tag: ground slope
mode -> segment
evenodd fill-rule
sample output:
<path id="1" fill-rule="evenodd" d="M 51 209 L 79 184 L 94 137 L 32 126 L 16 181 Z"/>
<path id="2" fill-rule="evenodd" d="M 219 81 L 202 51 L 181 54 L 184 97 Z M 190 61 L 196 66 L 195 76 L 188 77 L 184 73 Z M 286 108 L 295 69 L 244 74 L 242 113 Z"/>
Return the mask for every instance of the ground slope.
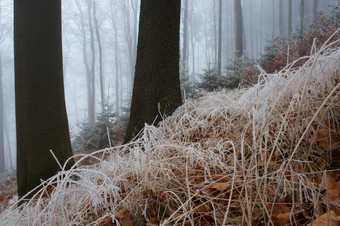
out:
<path id="1" fill-rule="evenodd" d="M 172 116 L 165 119 L 157 128 L 147 124 L 137 140 L 124 146 L 100 151 L 84 158 L 99 158 L 100 163 L 96 165 L 76 168 L 69 171 L 61 171 L 58 175 L 43 183 L 36 197 L 20 208 L 13 206 L 0 216 L 1 225 L 114 225 L 215 225 L 248 224 L 258 225 L 269 224 L 280 225 L 290 224 L 303 225 L 313 222 L 313 226 L 329 222 L 334 225 L 340 224 L 340 178 L 339 173 L 340 121 L 340 49 L 332 49 L 332 43 L 312 55 L 302 67 L 294 68 L 295 61 L 276 74 L 262 73 L 258 84 L 251 88 L 207 93 L 197 100 L 187 100 Z"/>

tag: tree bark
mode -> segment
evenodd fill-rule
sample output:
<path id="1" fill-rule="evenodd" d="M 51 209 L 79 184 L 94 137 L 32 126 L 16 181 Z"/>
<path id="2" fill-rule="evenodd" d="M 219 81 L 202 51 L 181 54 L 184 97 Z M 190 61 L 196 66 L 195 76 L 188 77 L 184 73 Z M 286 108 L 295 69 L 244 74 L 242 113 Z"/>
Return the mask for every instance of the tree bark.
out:
<path id="1" fill-rule="evenodd" d="M 163 115 L 169 115 L 173 113 L 178 106 L 182 103 L 179 78 L 179 40 L 180 18 L 180 0 L 141 0 L 139 32 L 136 68 L 129 123 L 126 135 L 124 141 L 126 143 L 135 137 L 143 128 L 145 123 L 150 124 L 157 124 L 161 120 Z"/>
<path id="2" fill-rule="evenodd" d="M 58 164 L 50 152 L 51 149 L 60 163 L 64 164 L 67 159 L 72 156 L 72 152 L 65 104 L 63 80 L 62 51 L 61 22 L 61 0 L 51 0 L 47 1 L 35 0 L 26 1 L 24 0 L 14 0 L 14 39 L 15 73 L 16 109 L 17 143 L 17 172 L 18 192 L 19 198 L 41 183 L 41 179 L 45 180 L 56 174 L 60 169 Z M 70 167 L 73 161 L 69 161 L 66 169 Z"/>
<path id="3" fill-rule="evenodd" d="M 235 19 L 235 24 L 236 32 L 235 31 L 236 38 L 235 36 L 236 42 L 236 58 L 238 58 L 242 56 L 243 54 L 243 26 L 242 11 L 241 0 L 234 0 L 234 7 L 235 13 L 234 11 Z"/>

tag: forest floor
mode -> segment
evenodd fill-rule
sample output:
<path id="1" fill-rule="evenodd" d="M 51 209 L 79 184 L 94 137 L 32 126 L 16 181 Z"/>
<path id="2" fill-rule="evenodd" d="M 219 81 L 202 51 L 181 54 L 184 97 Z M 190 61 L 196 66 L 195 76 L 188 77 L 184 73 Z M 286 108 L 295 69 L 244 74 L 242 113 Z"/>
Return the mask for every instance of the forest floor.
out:
<path id="1" fill-rule="evenodd" d="M 16 178 L 15 172 L 7 172 L 6 174 L 0 175 L 0 215 L 9 205 L 14 204 L 16 197 L 17 193 L 17 189 Z"/>
<path id="2" fill-rule="evenodd" d="M 340 48 L 332 48 L 334 43 L 330 43 L 311 55 L 301 67 L 294 68 L 297 61 L 291 63 L 276 74 L 261 73 L 259 83 L 252 87 L 208 93 L 197 99 L 188 100 L 171 116 L 165 119 L 158 127 L 146 126 L 135 141 L 123 146 L 97 151 L 89 155 L 78 156 L 77 166 L 90 157 L 99 160 L 97 164 L 75 168 L 62 172 L 46 181 L 37 189 L 35 197 L 19 208 L 14 204 L 0 215 L 0 225 L 148 225 L 312 225 L 340 225 Z"/>

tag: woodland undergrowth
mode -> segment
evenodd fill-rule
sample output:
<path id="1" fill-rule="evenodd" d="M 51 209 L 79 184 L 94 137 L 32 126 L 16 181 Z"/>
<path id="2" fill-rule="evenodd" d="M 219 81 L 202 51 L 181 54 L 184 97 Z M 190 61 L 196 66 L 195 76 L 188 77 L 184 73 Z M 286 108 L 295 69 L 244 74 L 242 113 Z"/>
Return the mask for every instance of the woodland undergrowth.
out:
<path id="1" fill-rule="evenodd" d="M 43 182 L 34 192 L 36 196 L 18 208 L 16 203 L 0 215 L 0 225 L 263 225 L 303 225 L 307 224 L 320 225 L 340 225 L 340 169 L 339 165 L 340 129 L 340 50 L 337 46 L 340 40 L 332 42 L 327 42 L 318 50 L 312 48 L 311 56 L 293 61 L 276 74 L 268 74 L 262 70 L 257 84 L 253 87 L 207 93 L 195 100 L 188 99 L 172 116 L 165 118 L 158 127 L 147 125 L 134 142 L 121 146 L 97 151 L 89 155 L 78 156 L 79 160 L 70 171 L 61 170 L 55 177 Z M 88 158 L 96 158 L 100 163 L 90 166 L 78 166 Z M 298 65 L 301 60 L 305 61 L 303 65 Z"/>

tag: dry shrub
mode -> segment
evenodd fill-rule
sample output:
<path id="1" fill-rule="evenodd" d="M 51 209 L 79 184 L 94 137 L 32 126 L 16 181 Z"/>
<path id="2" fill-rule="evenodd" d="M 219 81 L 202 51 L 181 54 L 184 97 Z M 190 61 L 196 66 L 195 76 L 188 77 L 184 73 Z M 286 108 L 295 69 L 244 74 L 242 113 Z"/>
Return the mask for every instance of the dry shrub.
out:
<path id="1" fill-rule="evenodd" d="M 333 154 L 339 152 L 340 121 L 340 48 L 332 48 L 339 43 L 331 43 L 308 58 L 303 66 L 295 70 L 290 65 L 284 70 L 276 74 L 261 74 L 259 82 L 254 87 L 206 94 L 197 100 L 188 100 L 170 117 L 161 122 L 158 127 L 146 126 L 135 141 L 123 146 L 99 151 L 82 158 L 98 158 L 99 164 L 90 166 L 74 168 L 69 171 L 61 171 L 58 175 L 43 183 L 36 197 L 19 208 L 12 206 L 0 216 L 0 222 L 10 225 L 14 224 L 25 225 L 171 225 L 249 225 L 282 224 L 303 225 L 313 221 L 320 222 L 324 219 L 324 214 L 329 213 L 332 222 L 338 220 L 340 204 L 340 186 L 339 165 L 331 167 Z M 111 153 L 108 157 L 99 158 L 95 155 Z"/>

